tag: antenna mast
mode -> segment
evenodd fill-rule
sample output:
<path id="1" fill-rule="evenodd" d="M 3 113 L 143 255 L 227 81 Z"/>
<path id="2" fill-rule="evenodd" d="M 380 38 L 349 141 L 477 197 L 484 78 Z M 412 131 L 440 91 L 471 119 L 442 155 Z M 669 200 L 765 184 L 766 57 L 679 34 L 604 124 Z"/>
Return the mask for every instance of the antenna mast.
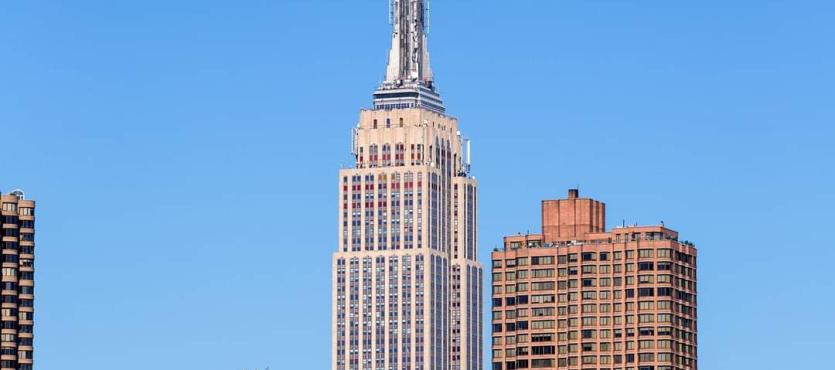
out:
<path id="1" fill-rule="evenodd" d="M 393 25 L 394 23 L 394 16 L 395 0 L 389 0 L 389 14 L 388 16 L 389 24 Z"/>
<path id="2" fill-rule="evenodd" d="M 430 26 L 431 22 L 430 21 L 431 13 L 430 8 L 431 10 L 430 4 L 431 0 L 425 0 L 425 8 L 423 13 L 424 17 L 423 21 L 425 30 L 424 32 L 428 35 L 430 32 Z"/>

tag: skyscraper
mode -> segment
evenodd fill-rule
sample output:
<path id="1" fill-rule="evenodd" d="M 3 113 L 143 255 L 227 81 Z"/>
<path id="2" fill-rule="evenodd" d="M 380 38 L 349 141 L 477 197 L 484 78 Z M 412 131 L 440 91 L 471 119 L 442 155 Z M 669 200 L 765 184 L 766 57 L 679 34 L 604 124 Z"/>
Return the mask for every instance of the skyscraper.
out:
<path id="1" fill-rule="evenodd" d="M 430 66 L 426 33 L 427 9 L 425 0 L 392 0 L 391 5 L 392 41 L 385 80 L 374 93 L 373 109 L 361 110 L 358 124 L 353 131 L 354 168 L 339 170 L 339 246 L 333 257 L 332 369 L 337 370 L 480 370 L 482 366 L 482 284 L 482 268 L 477 259 L 477 182 L 469 174 L 469 144 L 459 131 L 457 120 L 445 114 L 445 108 L 436 88 Z"/>
<path id="2" fill-rule="evenodd" d="M 2 286 L 0 308 L 0 360 L 0 370 L 31 370 L 33 366 L 34 257 L 34 233 L 35 201 L 26 200 L 22 191 L 16 190 L 8 194 L 0 194 L 2 220 Z"/>
<path id="3" fill-rule="evenodd" d="M 678 233 L 663 226 L 625 226 L 605 231 L 605 204 L 589 198 L 579 198 L 579 190 L 571 189 L 567 199 L 542 201 L 542 234 L 507 236 L 503 248 L 492 253 L 492 370 L 535 369 L 656 370 L 693 370 L 697 368 L 696 249 L 692 243 L 679 240 Z"/>

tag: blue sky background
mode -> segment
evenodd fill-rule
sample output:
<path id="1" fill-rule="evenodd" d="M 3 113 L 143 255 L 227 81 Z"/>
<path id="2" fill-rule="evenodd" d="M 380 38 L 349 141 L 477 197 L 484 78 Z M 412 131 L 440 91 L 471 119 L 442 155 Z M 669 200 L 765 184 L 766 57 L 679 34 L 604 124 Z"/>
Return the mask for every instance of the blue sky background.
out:
<path id="1" fill-rule="evenodd" d="M 288 369 L 329 369 L 330 255 L 336 248 L 337 169 L 349 162 L 350 129 L 383 76 L 389 37 L 386 1 L 287 0 L 271 1 L 5 1 L 0 2 L 0 190 L 22 187 L 38 204 L 36 365 L 44 369 Z M 609 224 L 664 222 L 700 247 L 700 365 L 705 369 L 751 369 L 824 368 L 835 341 L 832 212 L 835 201 L 835 47 L 835 1 L 514 1 L 434 0 L 430 45 L 438 85 L 450 111 L 474 142 L 474 173 L 481 182 L 480 240 L 483 262 L 503 235 L 539 229 L 539 200 L 560 197 L 572 186 L 607 203 Z"/>

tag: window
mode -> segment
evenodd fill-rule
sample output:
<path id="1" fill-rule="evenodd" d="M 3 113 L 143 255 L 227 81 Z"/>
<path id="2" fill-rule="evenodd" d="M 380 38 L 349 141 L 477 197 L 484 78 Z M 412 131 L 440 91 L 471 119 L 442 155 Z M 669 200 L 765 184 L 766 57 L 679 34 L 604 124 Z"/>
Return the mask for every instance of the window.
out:
<path id="1" fill-rule="evenodd" d="M 582 260 L 585 261 L 594 261 L 595 259 L 595 253 L 587 252 L 583 253 L 582 254 Z"/>
<path id="2" fill-rule="evenodd" d="M 638 291 L 638 297 L 651 297 L 655 294 L 655 290 L 651 288 L 639 288 Z"/>
<path id="3" fill-rule="evenodd" d="M 552 280 L 548 282 L 532 282 L 531 285 L 531 289 L 532 291 L 553 290 L 555 289 L 555 284 Z"/>
<path id="4" fill-rule="evenodd" d="M 570 253 L 572 254 L 568 254 L 568 261 L 571 262 L 576 262 L 578 261 L 578 257 L 576 253 Z"/>
<path id="5" fill-rule="evenodd" d="M 654 253 L 652 249 L 640 249 L 639 252 L 639 258 L 652 258 Z"/>
<path id="6" fill-rule="evenodd" d="M 639 265 L 639 271 L 649 271 L 654 270 L 654 263 L 652 262 L 640 262 Z"/>
<path id="7" fill-rule="evenodd" d="M 552 329 L 556 326 L 554 326 L 555 322 L 554 320 L 540 320 L 538 321 L 532 321 L 531 324 L 531 329 L 535 330 L 546 329 Z"/>
<path id="8" fill-rule="evenodd" d="M 534 265 L 550 265 L 554 264 L 554 260 L 553 256 L 543 256 L 539 257 L 531 257 L 531 264 Z"/>
<path id="9" fill-rule="evenodd" d="M 553 334 L 532 334 L 531 337 L 531 342 L 548 342 L 553 341 Z"/>
<path id="10" fill-rule="evenodd" d="M 555 270 L 553 269 L 534 269 L 536 270 L 532 270 L 532 277 L 535 278 L 547 278 L 554 277 L 555 275 Z"/>
<path id="11" fill-rule="evenodd" d="M 539 316 L 553 316 L 555 311 L 553 307 L 547 307 L 545 308 L 533 308 L 532 311 L 532 316 L 536 317 Z"/>
<path id="12" fill-rule="evenodd" d="M 531 368 L 553 368 L 554 366 L 554 360 L 552 359 L 532 359 L 530 364 Z M 553 352 L 550 353 L 553 354 Z"/>
<path id="13" fill-rule="evenodd" d="M 531 301 L 533 304 L 554 303 L 555 301 L 555 295 L 551 294 L 553 295 L 532 295 L 531 297 Z"/>

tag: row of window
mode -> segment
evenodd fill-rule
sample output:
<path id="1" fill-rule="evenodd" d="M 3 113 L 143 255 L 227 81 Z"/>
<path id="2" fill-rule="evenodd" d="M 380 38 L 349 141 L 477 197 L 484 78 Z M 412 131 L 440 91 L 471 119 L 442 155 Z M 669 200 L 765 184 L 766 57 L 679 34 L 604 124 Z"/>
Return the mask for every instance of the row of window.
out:
<path id="1" fill-rule="evenodd" d="M 641 297 L 671 297 L 678 300 L 695 303 L 695 295 L 684 291 L 668 287 L 660 287 L 658 288 L 647 288 L 629 289 L 609 291 L 590 291 L 582 292 L 582 296 L 584 300 L 596 300 L 599 296 L 601 300 L 630 298 Z M 507 306 L 548 303 L 561 302 L 574 302 L 579 301 L 581 296 L 579 292 L 571 292 L 556 295 L 552 294 L 536 295 L 521 295 L 502 298 L 497 297 L 493 298 L 493 307 L 501 307 L 503 303 Z"/>
<path id="2" fill-rule="evenodd" d="M 34 216 L 34 208 L 28 207 L 20 207 L 19 211 L 17 203 L 4 202 L 2 205 L 2 211 L 9 212 L 19 212 L 20 215 Z"/>
<path id="3" fill-rule="evenodd" d="M 493 358 L 525 356 L 544 356 L 558 354 L 562 355 L 567 354 L 586 352 L 597 352 L 598 347 L 597 343 L 583 343 L 582 345 L 578 344 L 574 344 L 558 346 L 552 345 L 546 345 L 527 347 L 517 347 L 505 349 L 493 349 Z M 648 340 L 637 341 L 639 350 L 650 350 L 654 349 L 667 350 L 672 350 L 674 343 L 672 340 L 660 340 L 658 341 Z M 623 351 L 623 343 L 614 343 L 621 348 L 615 350 L 611 343 L 600 343 L 600 352 L 619 352 Z M 636 342 L 626 342 L 633 346 L 627 346 L 627 350 L 634 351 Z"/>
<path id="4" fill-rule="evenodd" d="M 668 313 L 660 313 L 656 314 L 645 314 L 609 317 L 586 317 L 582 318 L 582 327 L 597 326 L 621 325 L 625 324 L 635 324 L 636 316 L 638 324 L 667 323 L 671 323 L 682 324 L 686 322 L 692 322 L 692 320 L 684 318 Z M 493 333 L 500 333 L 504 329 L 505 331 L 530 330 L 577 327 L 581 327 L 579 319 L 564 319 L 560 320 L 544 320 L 522 321 L 508 322 L 503 325 L 499 323 L 493 323 Z M 595 329 L 584 329 L 583 332 L 595 333 Z"/>
<path id="5" fill-rule="evenodd" d="M 595 365 L 600 364 L 604 365 L 617 364 L 627 364 L 642 363 L 651 362 L 674 363 L 680 365 L 690 366 L 696 361 L 686 357 L 674 355 L 671 353 L 641 353 L 637 354 L 618 355 L 608 356 L 587 356 L 562 358 L 558 359 L 543 359 L 519 360 L 502 363 L 503 362 L 494 362 L 492 370 L 509 370 L 533 368 L 544 368 L 565 367 L 583 365 Z M 637 370 L 672 370 L 673 366 L 639 366 Z M 633 367 L 626 370 L 636 370 Z M 614 368 L 618 370 L 622 368 Z"/>
<path id="6" fill-rule="evenodd" d="M 599 311 L 602 313 L 611 312 L 612 304 L 600 304 L 598 309 L 593 303 L 581 306 L 577 305 L 553 307 L 521 308 L 514 308 L 504 311 L 498 310 L 492 311 L 493 315 L 493 320 L 500 320 L 504 318 L 512 319 L 531 316 L 535 317 L 559 315 L 564 316 L 568 314 L 578 314 L 580 306 L 587 312 L 594 312 Z M 693 307 L 669 301 L 639 301 L 637 306 L 635 302 L 619 303 L 614 304 L 615 312 L 621 312 L 625 306 L 625 312 L 636 312 L 636 307 L 640 311 L 671 310 L 669 311 L 683 313 L 689 315 L 695 315 L 695 308 Z"/>
<path id="7" fill-rule="evenodd" d="M 695 290 L 695 283 L 688 280 L 675 277 L 672 275 L 662 274 L 664 275 L 644 275 L 594 279 L 596 278 L 562 280 L 556 282 L 552 281 L 536 282 L 522 282 L 504 285 L 494 285 L 492 291 L 494 295 L 519 292 L 532 291 L 545 291 L 554 290 L 555 283 L 557 290 L 577 289 L 581 287 L 588 288 L 618 286 L 630 286 L 638 284 L 673 284 L 679 287 Z"/>
<path id="8" fill-rule="evenodd" d="M 511 335 L 504 337 L 494 335 L 492 345 L 495 346 L 523 344 L 530 342 L 535 343 L 554 342 L 558 334 L 554 333 L 534 333 L 530 334 L 521 334 Z M 621 351 L 625 348 L 629 350 L 635 349 L 635 341 L 630 341 L 624 346 L 624 342 L 601 342 L 597 348 L 594 343 L 582 343 L 583 347 L 583 351 L 592 351 L 599 347 L 599 351 L 611 351 L 609 350 Z M 682 343 L 675 343 L 669 340 L 663 339 L 659 339 L 657 344 L 658 348 L 677 348 L 687 353 L 696 347 Z M 657 327 L 658 336 L 675 337 L 675 339 L 680 336 L 675 334 L 678 330 L 671 327 Z M 639 337 L 656 336 L 656 327 L 639 327 L 637 331 Z M 627 338 L 635 337 L 636 331 L 634 328 L 628 328 L 626 335 Z M 644 344 L 639 344 L 640 348 L 654 348 L 651 346 L 644 346 L 651 344 L 652 340 L 641 340 Z M 572 353 L 577 352 L 576 348 L 577 344 L 569 344 L 566 351 Z M 563 342 L 569 339 L 569 335 L 562 333 L 566 337 L 560 338 Z M 671 342 L 670 347 L 666 343 Z"/>
<path id="9" fill-rule="evenodd" d="M 635 259 L 649 259 L 656 258 L 673 259 L 684 262 L 691 263 L 695 261 L 695 257 L 669 248 L 663 248 L 659 249 L 644 249 L 608 252 L 594 252 L 572 253 L 556 256 L 556 264 L 564 264 L 595 261 L 618 261 L 624 259 L 624 252 L 626 260 Z M 493 260 L 493 267 L 496 268 L 522 266 L 533 265 L 553 265 L 555 262 L 554 256 L 536 256 L 532 257 L 520 257 L 512 259 L 502 260 Z"/>
<path id="10" fill-rule="evenodd" d="M 645 271 L 670 271 L 676 274 L 683 275 L 692 278 L 696 278 L 696 269 L 671 262 L 640 262 L 636 264 L 631 263 L 608 265 L 591 265 L 573 266 L 555 269 L 557 277 L 564 277 L 582 274 L 608 274 L 613 273 L 618 274 L 626 272 Z M 510 280 L 531 278 L 546 278 L 554 276 L 554 269 L 534 269 L 530 270 L 524 269 L 522 270 L 513 270 L 504 272 L 504 278 Z M 493 281 L 501 281 L 503 277 L 502 272 L 497 272 L 495 268 L 493 270 Z"/>

